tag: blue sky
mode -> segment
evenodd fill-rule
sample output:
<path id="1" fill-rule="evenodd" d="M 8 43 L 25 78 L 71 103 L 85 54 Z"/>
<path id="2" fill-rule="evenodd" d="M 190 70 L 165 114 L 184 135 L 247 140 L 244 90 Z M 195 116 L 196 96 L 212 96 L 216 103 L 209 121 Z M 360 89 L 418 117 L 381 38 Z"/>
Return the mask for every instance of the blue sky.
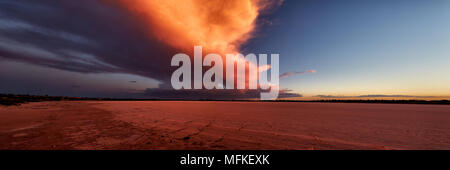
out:
<path id="1" fill-rule="evenodd" d="M 323 1 L 286 1 L 280 9 L 271 17 L 274 24 L 246 46 L 246 51 L 257 51 L 261 49 L 267 52 L 280 53 L 280 72 L 300 71 L 313 69 L 317 70 L 317 74 L 307 74 L 288 77 L 281 81 L 282 88 L 289 88 L 306 95 L 353 95 L 378 94 L 431 95 L 450 95 L 450 1 L 415 1 L 411 0 L 405 1 Z"/>

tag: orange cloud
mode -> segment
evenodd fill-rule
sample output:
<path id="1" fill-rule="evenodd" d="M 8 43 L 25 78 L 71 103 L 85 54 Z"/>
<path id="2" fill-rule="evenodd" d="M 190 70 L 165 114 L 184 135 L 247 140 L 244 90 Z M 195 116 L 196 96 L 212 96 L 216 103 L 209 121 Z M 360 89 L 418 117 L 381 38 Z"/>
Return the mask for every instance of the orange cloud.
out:
<path id="1" fill-rule="evenodd" d="M 255 29 L 255 22 L 259 14 L 264 10 L 269 9 L 274 6 L 278 5 L 283 1 L 251 0 L 132 0 L 119 0 L 120 5 L 140 16 L 145 18 L 148 23 L 150 32 L 160 40 L 166 44 L 184 51 L 192 51 L 194 45 L 202 45 L 204 50 L 221 54 L 235 53 L 238 52 L 240 46 L 248 40 Z"/>
<path id="2" fill-rule="evenodd" d="M 193 52 L 194 46 L 202 45 L 203 55 L 210 53 L 219 53 L 225 59 L 226 54 L 234 54 L 239 53 L 239 48 L 252 37 L 252 33 L 256 30 L 258 17 L 261 13 L 270 12 L 281 4 L 283 0 L 131 0 L 109 1 L 112 2 L 118 2 L 119 6 L 126 9 L 138 17 L 144 19 L 151 34 L 163 43 L 187 53 Z M 266 70 L 270 68 L 270 64 L 260 68 L 260 70 Z M 237 62 L 246 62 L 245 59 L 235 58 Z M 245 83 L 248 84 L 248 78 Z"/>

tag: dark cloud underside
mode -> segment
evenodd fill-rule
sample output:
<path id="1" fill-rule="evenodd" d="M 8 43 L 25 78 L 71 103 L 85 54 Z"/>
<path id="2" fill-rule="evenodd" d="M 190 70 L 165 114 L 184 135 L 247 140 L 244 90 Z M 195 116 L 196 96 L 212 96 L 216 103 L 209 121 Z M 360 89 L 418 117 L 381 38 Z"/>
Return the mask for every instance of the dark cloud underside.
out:
<path id="1" fill-rule="evenodd" d="M 92 73 L 107 72 L 121 72 L 135 74 L 162 80 L 166 79 L 170 74 L 168 67 L 170 63 L 170 57 L 177 51 L 148 36 L 142 21 L 135 17 L 131 17 L 124 10 L 93 0 L 65 1 L 42 0 L 38 1 L 12 0 L 5 0 L 0 2 L 0 56 L 5 59 L 16 60 L 59 69 L 80 72 Z"/>

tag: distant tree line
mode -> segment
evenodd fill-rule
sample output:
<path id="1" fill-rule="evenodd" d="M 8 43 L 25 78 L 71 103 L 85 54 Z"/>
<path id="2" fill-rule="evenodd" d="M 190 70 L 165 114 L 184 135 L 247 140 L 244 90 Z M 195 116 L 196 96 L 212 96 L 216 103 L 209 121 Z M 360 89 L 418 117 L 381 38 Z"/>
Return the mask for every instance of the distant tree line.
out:
<path id="1" fill-rule="evenodd" d="M 59 96 L 37 95 L 29 95 L 7 94 L 0 94 L 0 105 L 4 105 L 8 106 L 15 105 L 19 105 L 25 103 L 31 102 L 54 101 L 227 101 L 234 102 L 232 101 L 241 102 L 312 102 L 335 103 L 375 103 L 398 104 L 439 104 L 450 105 L 450 100 L 339 100 L 335 99 L 323 100 L 263 100 L 265 101 L 257 100 L 224 100 L 204 99 L 194 100 L 172 99 L 138 99 L 116 98 L 97 98 L 81 97 Z"/>

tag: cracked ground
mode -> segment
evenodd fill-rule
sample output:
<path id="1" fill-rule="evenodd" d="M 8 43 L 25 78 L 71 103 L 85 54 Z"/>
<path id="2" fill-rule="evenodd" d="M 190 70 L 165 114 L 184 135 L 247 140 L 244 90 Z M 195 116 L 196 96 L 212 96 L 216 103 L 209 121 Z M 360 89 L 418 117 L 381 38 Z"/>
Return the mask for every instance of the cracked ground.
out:
<path id="1" fill-rule="evenodd" d="M 316 103 L 264 102 L 224 102 L 202 101 L 64 101 L 60 102 L 48 102 L 30 103 L 19 106 L 0 106 L 0 149 L 155 149 L 159 150 L 200 149 L 222 150 L 227 149 L 450 149 L 450 106 L 440 105 L 405 105 L 383 104 Z"/>

